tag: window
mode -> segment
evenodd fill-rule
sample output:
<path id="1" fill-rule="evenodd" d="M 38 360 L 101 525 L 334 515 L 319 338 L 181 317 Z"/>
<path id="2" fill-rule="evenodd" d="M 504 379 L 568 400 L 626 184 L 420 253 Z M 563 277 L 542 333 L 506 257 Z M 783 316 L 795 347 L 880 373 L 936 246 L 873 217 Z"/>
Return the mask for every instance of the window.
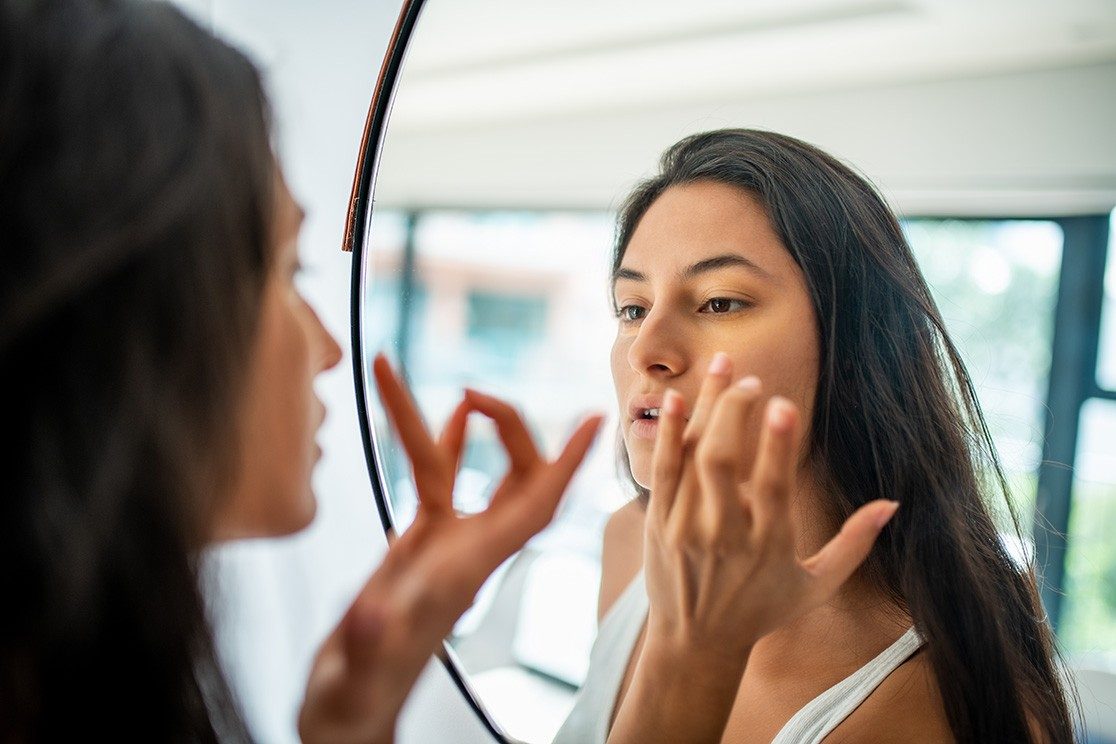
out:
<path id="1" fill-rule="evenodd" d="M 1116 539 L 1116 445 L 1116 340 L 1116 259 L 1112 257 L 1111 239 L 1115 213 L 1109 217 L 1107 265 L 1104 274 L 1103 293 L 1097 319 L 1095 378 L 1093 369 L 1084 370 L 1086 399 L 1082 406 L 1078 425 L 1068 529 L 1063 603 L 1059 633 L 1065 650 L 1083 665 L 1104 668 L 1116 665 Z M 1091 318 L 1085 317 L 1082 322 L 1087 326 Z M 1103 256 L 1104 246 L 1097 246 Z"/>
<path id="2" fill-rule="evenodd" d="M 1116 457 L 1116 402 L 1094 399 L 1087 402 L 1082 410 L 1078 449 L 1075 463 L 1064 600 L 1060 635 L 1063 646 L 1070 656 L 1086 660 L 1103 656 L 1116 657 L 1116 539 Z"/>
<path id="3" fill-rule="evenodd" d="M 1070 657 L 1116 659 L 1116 494 L 1116 290 L 1116 265 L 1108 266 L 1103 309 L 1079 301 L 1083 293 L 1100 293 L 1104 250 L 1095 217 L 1052 220 L 910 219 L 902 226 L 974 384 L 1006 473 L 1023 540 L 1019 550 L 1032 554 L 1047 578 L 1044 600 Z M 386 323 L 366 324 L 366 337 L 395 350 L 408 371 L 417 400 L 434 426 L 456 405 L 462 386 L 479 384 L 518 404 L 544 448 L 552 454 L 584 410 L 615 410 L 608 360 L 615 324 L 606 300 L 613 217 L 601 213 L 436 211 L 396 218 L 377 212 L 386 225 L 371 260 L 384 271 L 372 281 L 366 306 Z M 613 441 L 605 434 L 579 473 L 554 524 L 491 578 L 455 630 L 454 648 L 475 687 L 520 690 L 511 709 L 492 712 L 513 730 L 555 727 L 570 704 L 592 639 L 601 530 L 606 517 L 629 497 L 617 476 Z M 506 461 L 494 431 L 479 420 L 472 425 L 454 502 L 465 512 L 482 508 Z M 410 522 L 414 500 L 408 464 L 390 438 L 381 438 L 390 451 L 382 454 L 400 527 Z M 1035 512 L 1058 530 L 1030 535 Z M 1003 511 L 997 514 L 1006 536 L 1015 532 Z M 1061 531 L 1069 533 L 1063 574 Z M 546 637 L 548 643 L 531 647 L 529 639 Z M 533 583 L 543 582 L 546 592 L 532 592 Z"/>
<path id="4" fill-rule="evenodd" d="M 475 290 L 468 293 L 467 309 L 467 337 L 481 357 L 477 362 L 486 363 L 490 373 L 514 374 L 525 351 L 545 339 L 548 303 L 546 296 L 528 296 Z"/>
<path id="5" fill-rule="evenodd" d="M 1054 311 L 1057 294 L 1063 235 L 1057 223 L 1046 221 L 939 220 L 923 219 L 907 221 L 904 228 L 954 343 L 958 348 L 975 386 L 1009 482 L 1012 497 L 1024 532 L 1030 528 L 1030 516 L 1034 507 L 1038 467 L 1041 460 Z M 1001 513 L 1001 528 L 1010 533 L 1011 525 Z"/>

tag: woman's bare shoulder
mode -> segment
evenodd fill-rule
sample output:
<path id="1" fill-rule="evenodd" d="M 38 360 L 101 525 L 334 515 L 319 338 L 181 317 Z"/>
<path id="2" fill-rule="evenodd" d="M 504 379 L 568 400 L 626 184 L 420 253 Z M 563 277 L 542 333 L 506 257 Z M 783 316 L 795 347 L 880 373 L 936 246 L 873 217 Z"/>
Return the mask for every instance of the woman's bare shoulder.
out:
<path id="1" fill-rule="evenodd" d="M 640 500 L 633 500 L 612 514 L 606 524 L 603 537 L 601 581 L 598 602 L 598 620 L 604 616 L 641 568 L 643 559 L 643 535 L 645 510 Z"/>
<path id="2" fill-rule="evenodd" d="M 927 654 L 923 650 L 917 653 L 888 676 L 857 709 L 826 738 L 826 744 L 864 744 L 903 741 L 933 744 L 954 742 L 938 684 Z"/>

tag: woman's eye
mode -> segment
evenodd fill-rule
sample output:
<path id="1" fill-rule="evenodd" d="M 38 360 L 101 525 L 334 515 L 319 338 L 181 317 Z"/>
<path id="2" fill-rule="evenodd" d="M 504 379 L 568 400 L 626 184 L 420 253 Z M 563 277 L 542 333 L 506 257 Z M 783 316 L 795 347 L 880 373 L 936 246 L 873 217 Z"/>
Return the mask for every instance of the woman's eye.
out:
<path id="1" fill-rule="evenodd" d="M 630 322 L 641 319 L 646 313 L 645 308 L 635 305 L 626 305 L 619 308 L 618 316 L 621 320 Z"/>
<path id="2" fill-rule="evenodd" d="M 747 307 L 747 303 L 742 300 L 727 298 L 713 298 L 706 302 L 699 311 L 717 314 L 727 313 L 742 310 Z"/>

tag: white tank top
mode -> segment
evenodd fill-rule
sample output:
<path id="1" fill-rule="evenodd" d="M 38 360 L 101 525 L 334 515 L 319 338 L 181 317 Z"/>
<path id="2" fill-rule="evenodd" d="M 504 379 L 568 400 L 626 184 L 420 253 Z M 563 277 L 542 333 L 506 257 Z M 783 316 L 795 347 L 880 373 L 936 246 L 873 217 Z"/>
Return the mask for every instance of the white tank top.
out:
<path id="1" fill-rule="evenodd" d="M 614 706 L 631 656 L 646 619 L 649 603 L 641 570 L 603 618 L 591 653 L 588 673 L 573 709 L 554 739 L 552 744 L 606 744 Z M 772 744 L 818 744 L 860 705 L 887 676 L 921 647 L 923 640 L 913 627 L 867 664 L 808 703 L 791 718 L 773 739 Z"/>

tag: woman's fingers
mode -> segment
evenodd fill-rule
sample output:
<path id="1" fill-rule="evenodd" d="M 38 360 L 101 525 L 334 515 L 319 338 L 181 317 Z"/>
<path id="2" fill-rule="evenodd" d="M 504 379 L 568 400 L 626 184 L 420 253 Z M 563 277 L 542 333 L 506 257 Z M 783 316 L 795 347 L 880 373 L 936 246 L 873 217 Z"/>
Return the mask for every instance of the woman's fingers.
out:
<path id="1" fill-rule="evenodd" d="M 541 459 L 531 435 L 519 413 L 509 404 L 495 397 L 472 390 L 466 390 L 466 400 L 473 409 L 491 418 L 496 425 L 498 434 L 508 454 L 513 471 L 528 471 Z"/>
<path id="2" fill-rule="evenodd" d="M 685 402 L 681 394 L 671 388 L 665 393 L 660 414 L 652 461 L 653 465 L 651 497 L 648 507 L 649 513 L 661 522 L 667 518 L 674 503 L 681 476 L 683 460 L 682 444 L 683 440 Z"/>
<path id="3" fill-rule="evenodd" d="M 730 384 L 732 373 L 732 364 L 730 358 L 724 352 L 718 352 L 714 356 L 709 366 L 707 374 L 703 381 L 689 421 L 684 433 L 684 440 L 688 442 L 695 442 L 700 438 L 716 401 L 718 397 Z"/>
<path id="4" fill-rule="evenodd" d="M 802 566 L 812 579 L 809 591 L 814 605 L 827 601 L 864 561 L 869 554 L 878 536 L 899 507 L 899 501 L 876 500 L 860 508 L 848 518 L 837 535 L 812 557 L 802 562 Z"/>
<path id="5" fill-rule="evenodd" d="M 507 499 L 492 503 L 486 512 L 492 521 L 492 536 L 495 543 L 501 546 L 501 560 L 523 546 L 530 537 L 538 532 L 551 521 L 564 491 L 592 445 L 600 429 L 603 419 L 602 415 L 590 415 L 578 426 L 555 461 L 536 471 L 534 475 L 523 487 L 523 491 Z"/>
<path id="6" fill-rule="evenodd" d="M 438 447 L 450 462 L 454 475 L 458 472 L 464 446 L 468 415 L 470 410 L 469 402 L 463 399 L 455 408 L 445 425 L 439 439 Z"/>
<path id="7" fill-rule="evenodd" d="M 795 407 L 787 399 L 777 396 L 771 399 L 766 406 L 755 463 L 752 474 L 750 492 L 752 510 L 758 525 L 766 529 L 775 526 L 785 526 L 789 529 L 789 503 L 795 477 L 796 463 L 795 431 L 799 420 Z"/>
<path id="8" fill-rule="evenodd" d="M 705 519 L 717 521 L 727 519 L 729 524 L 738 524 L 747 511 L 738 496 L 738 486 L 746 477 L 748 453 L 744 447 L 752 412 L 760 396 L 760 381 L 753 375 L 737 382 L 722 393 L 717 401 L 695 452 L 695 457 L 702 502 L 701 509 Z"/>
<path id="9" fill-rule="evenodd" d="M 412 464 L 419 493 L 422 495 L 432 476 L 444 478 L 444 466 L 437 446 L 431 437 L 420 414 L 403 384 L 395 374 L 386 358 L 379 353 L 374 360 L 373 372 L 382 401 Z"/>

